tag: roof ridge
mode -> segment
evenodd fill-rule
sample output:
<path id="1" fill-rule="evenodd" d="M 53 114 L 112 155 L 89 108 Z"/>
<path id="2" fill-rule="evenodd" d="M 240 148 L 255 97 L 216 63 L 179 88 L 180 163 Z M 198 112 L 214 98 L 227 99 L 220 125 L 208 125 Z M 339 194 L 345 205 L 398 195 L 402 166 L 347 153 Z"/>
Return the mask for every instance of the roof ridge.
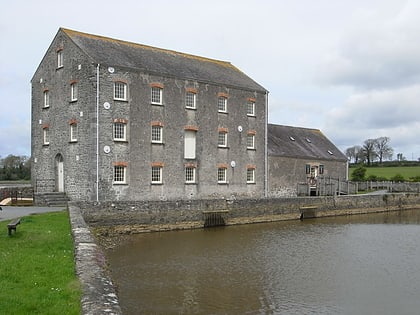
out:
<path id="1" fill-rule="evenodd" d="M 219 64 L 226 67 L 229 67 L 237 71 L 242 72 L 242 71 L 231 64 L 231 62 L 204 57 L 200 56 L 167 49 L 152 46 L 133 42 L 124 40 L 117 39 L 105 36 L 88 33 L 78 31 L 61 27 L 60 29 L 70 37 L 77 36 L 82 36 L 100 40 L 118 43 L 137 47 L 152 50 L 158 51 L 174 55 L 182 56 L 188 58 Z"/>

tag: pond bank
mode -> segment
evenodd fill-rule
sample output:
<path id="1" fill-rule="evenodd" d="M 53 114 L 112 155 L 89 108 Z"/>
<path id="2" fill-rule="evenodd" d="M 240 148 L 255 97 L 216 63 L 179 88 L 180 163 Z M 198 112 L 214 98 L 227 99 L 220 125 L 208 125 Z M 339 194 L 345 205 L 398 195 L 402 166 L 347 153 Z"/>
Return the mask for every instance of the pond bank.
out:
<path id="1" fill-rule="evenodd" d="M 215 225 L 233 225 L 313 218 L 335 216 L 404 210 L 409 209 L 420 209 L 420 193 L 390 193 L 377 195 L 373 194 L 363 195 L 281 198 L 247 199 L 188 200 L 168 201 L 134 201 L 104 202 L 97 204 L 82 202 L 72 203 L 72 205 L 78 207 L 87 224 L 95 229 L 100 238 L 108 239 L 110 236 L 141 233 L 200 228 Z"/>

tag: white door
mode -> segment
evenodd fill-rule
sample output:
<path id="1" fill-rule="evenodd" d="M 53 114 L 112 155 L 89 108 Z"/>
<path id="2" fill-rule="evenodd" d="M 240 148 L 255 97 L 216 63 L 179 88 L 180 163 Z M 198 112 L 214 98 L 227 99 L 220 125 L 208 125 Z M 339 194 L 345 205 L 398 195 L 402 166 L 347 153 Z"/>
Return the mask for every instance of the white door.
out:
<path id="1" fill-rule="evenodd" d="M 56 183 L 56 188 L 58 192 L 64 192 L 64 165 L 63 158 L 61 154 L 58 154 L 56 157 L 56 172 L 57 170 L 56 178 L 57 182 Z"/>

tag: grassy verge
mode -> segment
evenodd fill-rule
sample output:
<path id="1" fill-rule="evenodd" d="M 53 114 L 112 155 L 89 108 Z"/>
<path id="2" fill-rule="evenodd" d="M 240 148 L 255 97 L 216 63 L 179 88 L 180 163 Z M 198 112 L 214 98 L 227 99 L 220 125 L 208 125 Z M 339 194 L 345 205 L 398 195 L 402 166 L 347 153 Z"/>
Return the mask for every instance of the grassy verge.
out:
<path id="1" fill-rule="evenodd" d="M 80 314 L 80 299 L 81 291 L 78 279 L 75 274 L 75 270 L 73 254 L 73 246 L 68 215 L 67 211 L 57 212 L 23 217 L 20 225 L 17 226 L 17 232 L 8 237 L 7 225 L 10 221 L 0 222 L 0 310 L 6 314 Z"/>

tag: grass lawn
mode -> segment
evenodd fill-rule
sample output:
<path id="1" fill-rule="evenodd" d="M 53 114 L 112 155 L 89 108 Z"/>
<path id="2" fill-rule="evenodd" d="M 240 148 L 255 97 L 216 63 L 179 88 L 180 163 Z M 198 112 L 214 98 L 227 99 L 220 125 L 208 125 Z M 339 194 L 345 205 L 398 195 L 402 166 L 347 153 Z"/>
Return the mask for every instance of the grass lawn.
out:
<path id="1" fill-rule="evenodd" d="M 397 174 L 399 174 L 403 176 L 405 180 L 409 180 L 410 178 L 411 177 L 420 176 L 420 166 L 408 166 L 400 167 L 396 166 L 398 167 L 366 167 L 366 177 L 373 175 L 380 177 L 383 177 L 389 179 L 396 175 Z M 349 168 L 349 176 L 351 179 L 351 174 L 356 169 L 352 167 L 353 168 Z"/>
<path id="2" fill-rule="evenodd" d="M 11 220 L 0 222 L 0 313 L 5 314 L 80 314 L 80 303 L 81 291 L 79 282 L 75 274 L 75 267 L 73 253 L 73 241 L 71 236 L 69 219 L 67 211 L 27 216 L 21 219 L 21 224 L 17 226 L 17 232 L 8 237 L 7 225 Z"/>

